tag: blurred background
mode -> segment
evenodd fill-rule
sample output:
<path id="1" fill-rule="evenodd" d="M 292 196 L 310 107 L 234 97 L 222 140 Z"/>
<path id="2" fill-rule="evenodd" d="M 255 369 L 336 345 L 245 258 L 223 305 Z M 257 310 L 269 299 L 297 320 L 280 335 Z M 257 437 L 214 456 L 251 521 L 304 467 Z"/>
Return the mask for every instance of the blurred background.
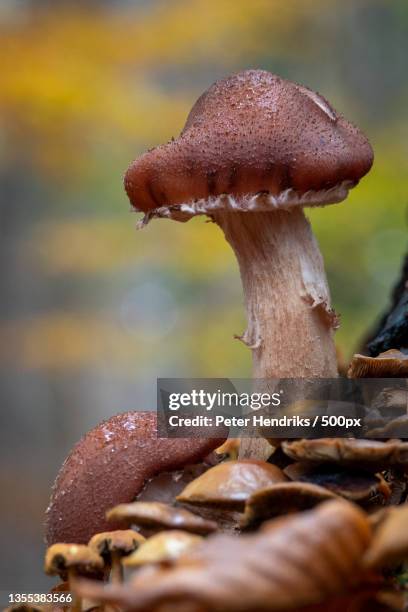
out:
<path id="1" fill-rule="evenodd" d="M 177 135 L 193 102 L 215 79 L 248 67 L 264 68 L 317 89 L 370 137 L 376 156 L 374 168 L 344 204 L 310 213 L 325 259 L 334 305 L 343 318 L 336 340 L 345 358 L 351 355 L 387 303 L 390 288 L 396 280 L 407 241 L 408 159 L 407 80 L 408 6 L 406 0 L 111 0 L 0 0 L 0 252 L 0 375 L 1 397 L 0 448 L 0 520 L 3 548 L 0 558 L 0 589 L 37 593 L 53 582 L 42 576 L 42 523 L 51 483 L 67 452 L 85 431 L 105 417 L 124 410 L 154 408 L 157 376 L 241 377 L 250 376 L 250 351 L 231 337 L 245 326 L 237 264 L 218 230 L 200 217 L 184 225 L 162 219 L 136 232 L 137 214 L 132 213 L 122 186 L 122 177 L 130 161 L 144 150 Z"/>

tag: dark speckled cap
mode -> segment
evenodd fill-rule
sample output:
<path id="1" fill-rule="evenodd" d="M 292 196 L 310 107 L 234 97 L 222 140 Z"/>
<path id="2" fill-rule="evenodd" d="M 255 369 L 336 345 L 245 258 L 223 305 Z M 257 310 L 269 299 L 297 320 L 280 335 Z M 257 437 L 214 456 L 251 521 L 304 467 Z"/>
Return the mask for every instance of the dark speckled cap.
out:
<path id="1" fill-rule="evenodd" d="M 154 412 L 129 412 L 117 415 L 102 423 L 85 435 L 73 449 L 65 461 L 55 482 L 46 518 L 46 541 L 48 545 L 58 542 L 85 543 L 96 533 L 119 528 L 120 524 L 116 525 L 106 520 L 106 511 L 121 503 L 127 503 L 134 500 L 148 479 L 162 472 L 169 472 L 200 461 L 225 440 L 196 438 L 157 438 L 157 418 Z"/>
<path id="2" fill-rule="evenodd" d="M 248 70 L 216 82 L 196 102 L 179 137 L 142 155 L 131 164 L 125 176 L 125 188 L 132 204 L 136 209 L 148 213 L 187 205 L 185 212 L 198 213 L 207 212 L 206 201 L 219 208 L 286 208 L 296 205 L 316 205 L 339 201 L 345 198 L 349 188 L 355 185 L 370 169 L 373 159 L 372 148 L 363 134 L 334 110 L 324 98 L 311 90 L 262 70 Z M 262 195 L 251 203 L 247 196 Z"/>

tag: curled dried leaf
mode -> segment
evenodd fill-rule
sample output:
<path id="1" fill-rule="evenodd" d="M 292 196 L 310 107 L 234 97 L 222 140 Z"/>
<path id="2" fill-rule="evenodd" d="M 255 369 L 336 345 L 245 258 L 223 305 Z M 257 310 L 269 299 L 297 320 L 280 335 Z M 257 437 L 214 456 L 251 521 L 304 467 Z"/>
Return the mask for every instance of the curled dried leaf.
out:
<path id="1" fill-rule="evenodd" d="M 96 598 L 101 602 L 115 602 L 135 612 L 157 612 L 164 609 L 168 612 L 179 612 L 181 603 L 193 612 L 235 612 L 239 610 L 297 610 L 303 606 L 324 601 L 332 595 L 343 592 L 360 580 L 360 563 L 371 539 L 371 530 L 365 514 L 351 503 L 336 500 L 325 503 L 313 510 L 267 523 L 262 530 L 254 534 L 237 537 L 222 535 L 211 536 L 198 547 L 182 557 L 170 568 L 138 573 L 126 587 L 104 587 L 91 583 L 81 583 L 79 593 Z"/>
<path id="2" fill-rule="evenodd" d="M 222 463 L 208 470 L 198 478 L 190 483 L 176 499 L 181 502 L 191 504 L 214 506 L 240 511 L 244 508 L 245 502 L 252 493 L 271 484 L 288 481 L 286 477 L 277 466 L 262 461 L 252 460 L 236 460 Z"/>

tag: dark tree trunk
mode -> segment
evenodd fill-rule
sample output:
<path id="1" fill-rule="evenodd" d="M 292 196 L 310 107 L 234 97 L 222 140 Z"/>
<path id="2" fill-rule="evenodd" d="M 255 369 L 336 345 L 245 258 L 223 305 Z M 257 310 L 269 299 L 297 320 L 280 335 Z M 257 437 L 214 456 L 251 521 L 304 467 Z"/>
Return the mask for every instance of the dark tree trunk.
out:
<path id="1" fill-rule="evenodd" d="M 381 318 L 377 326 L 370 333 L 366 339 L 363 350 L 371 356 L 376 356 L 380 353 L 390 349 L 398 349 L 404 352 L 408 352 L 408 253 L 404 261 L 400 278 L 393 290 L 391 297 L 391 304 L 387 311 Z"/>

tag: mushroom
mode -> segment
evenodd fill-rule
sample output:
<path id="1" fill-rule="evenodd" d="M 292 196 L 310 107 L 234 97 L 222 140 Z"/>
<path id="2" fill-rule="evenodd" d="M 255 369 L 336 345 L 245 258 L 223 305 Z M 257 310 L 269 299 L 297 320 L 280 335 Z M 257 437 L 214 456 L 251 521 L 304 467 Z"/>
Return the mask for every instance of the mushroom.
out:
<path id="1" fill-rule="evenodd" d="M 177 501 L 194 505 L 214 506 L 214 507 L 237 511 L 243 511 L 247 499 L 252 493 L 271 484 L 284 482 L 288 480 L 279 467 L 265 462 L 254 460 L 237 460 L 224 462 L 210 469 L 189 484 L 177 497 Z"/>
<path id="2" fill-rule="evenodd" d="M 213 451 L 219 456 L 225 456 L 226 458 L 235 460 L 238 458 L 241 441 L 241 438 L 229 438 L 219 447 Z"/>
<path id="3" fill-rule="evenodd" d="M 206 520 L 185 509 L 171 506 L 160 502 L 134 502 L 129 504 L 121 504 L 108 511 L 106 516 L 109 521 L 124 523 L 128 525 L 134 525 L 147 529 L 149 534 L 164 529 L 180 529 L 189 532 L 201 535 L 207 535 L 217 530 L 217 525 L 215 522 Z"/>
<path id="4" fill-rule="evenodd" d="M 115 530 L 117 531 L 106 532 L 95 534 L 89 541 L 88 546 L 97 553 L 104 559 L 105 565 L 111 566 L 111 583 L 121 583 L 123 580 L 123 571 L 121 562 L 122 558 L 134 552 L 145 540 L 142 535 L 132 530 Z"/>
<path id="5" fill-rule="evenodd" d="M 203 537 L 179 530 L 168 530 L 156 534 L 150 538 L 136 551 L 122 561 L 123 565 L 130 568 L 137 567 L 148 564 L 168 564 L 173 562 L 185 553 L 195 547 L 203 541 Z"/>
<path id="6" fill-rule="evenodd" d="M 185 221 L 196 215 L 207 215 L 222 229 L 238 260 L 243 285 L 248 323 L 247 331 L 239 338 L 253 351 L 253 374 L 255 379 L 337 377 L 337 367 L 333 333 L 338 321 L 331 307 L 322 256 L 302 208 L 341 202 L 370 168 L 374 159 L 371 146 L 361 132 L 349 123 L 318 93 L 262 70 L 248 70 L 216 82 L 196 102 L 179 137 L 142 155 L 131 164 L 125 176 L 125 187 L 133 207 L 145 213 L 144 225 L 153 217 L 165 217 Z M 263 459 L 266 443 L 262 440 L 247 440 L 242 443 L 240 456 L 251 454 Z"/>
<path id="7" fill-rule="evenodd" d="M 106 587 L 90 582 L 79 584 L 81 594 L 109 603 L 116 603 L 126 610 L 149 612 L 191 610 L 203 612 L 235 612 L 239 610 L 299 610 L 308 605 L 325 601 L 338 593 L 345 593 L 361 581 L 361 560 L 371 540 L 371 529 L 366 516 L 359 508 L 343 500 L 324 503 L 314 510 L 270 521 L 258 532 L 238 537 L 227 535 L 213 535 L 199 546 L 186 553 L 166 569 L 158 567 L 149 572 L 137 572 L 129 583 L 119 588 L 111 586 Z"/>
<path id="8" fill-rule="evenodd" d="M 355 354 L 352 359 L 347 374 L 349 378 L 404 378 L 408 377 L 408 355 L 398 350 L 392 349 L 379 354 L 377 357 L 370 357 L 365 355 Z"/>
<path id="9" fill-rule="evenodd" d="M 80 576 L 95 577 L 101 577 L 103 573 L 104 561 L 100 555 L 88 546 L 75 544 L 56 543 L 49 547 L 46 552 L 44 569 L 46 574 L 51 575 L 59 575 L 63 580 L 68 582 L 69 591 L 72 591 L 72 585 L 76 578 Z M 71 609 L 76 612 L 81 612 L 81 600 L 77 597 L 72 604 Z"/>
<path id="10" fill-rule="evenodd" d="M 121 525 L 109 524 L 105 516 L 106 511 L 118 504 L 134 501 L 148 479 L 159 473 L 177 470 L 201 460 L 223 441 L 215 438 L 201 439 L 193 436 L 186 445 L 186 439 L 157 438 L 157 414 L 150 412 L 128 412 L 117 415 L 102 423 L 85 435 L 73 449 L 65 461 L 55 482 L 46 516 L 46 538 L 48 545 L 57 542 L 71 542 L 86 543 L 96 533 L 120 528 Z"/>
<path id="11" fill-rule="evenodd" d="M 284 470 L 285 475 L 293 481 L 305 482 L 321 486 L 336 494 L 341 496 L 350 501 L 359 502 L 365 501 L 379 493 L 388 499 L 390 495 L 390 488 L 381 475 L 376 475 L 360 470 L 348 470 L 336 465 L 316 465 L 299 462 L 288 465 Z"/>
<path id="12" fill-rule="evenodd" d="M 245 506 L 245 511 L 240 524 L 241 528 L 248 529 L 252 529 L 265 521 L 276 517 L 311 509 L 323 502 L 337 497 L 335 494 L 326 488 L 313 484 L 302 482 L 291 482 L 272 485 L 259 490 L 252 494 L 247 500 Z"/>
<path id="13" fill-rule="evenodd" d="M 386 438 L 386 439 L 398 437 L 399 438 L 408 438 L 408 413 L 393 419 L 385 420 L 381 423 L 374 425 L 371 429 L 367 429 L 366 437 L 373 438 Z"/>
<path id="14" fill-rule="evenodd" d="M 319 439 L 305 439 L 282 442 L 282 449 L 290 458 L 296 461 L 303 461 L 315 463 L 334 463 L 345 466 L 354 466 L 371 471 L 376 472 L 391 466 L 404 466 L 408 464 L 408 443 L 400 440 L 389 440 L 385 442 L 373 440 L 348 438 L 323 438 Z"/>
<path id="15" fill-rule="evenodd" d="M 384 387 L 371 403 L 369 416 L 373 413 L 374 417 L 380 415 L 387 417 L 399 417 L 408 414 L 408 388 L 407 381 L 403 381 L 403 387 L 399 382 L 396 386 L 388 387 Z M 365 423 L 368 421 L 365 418 Z"/>

